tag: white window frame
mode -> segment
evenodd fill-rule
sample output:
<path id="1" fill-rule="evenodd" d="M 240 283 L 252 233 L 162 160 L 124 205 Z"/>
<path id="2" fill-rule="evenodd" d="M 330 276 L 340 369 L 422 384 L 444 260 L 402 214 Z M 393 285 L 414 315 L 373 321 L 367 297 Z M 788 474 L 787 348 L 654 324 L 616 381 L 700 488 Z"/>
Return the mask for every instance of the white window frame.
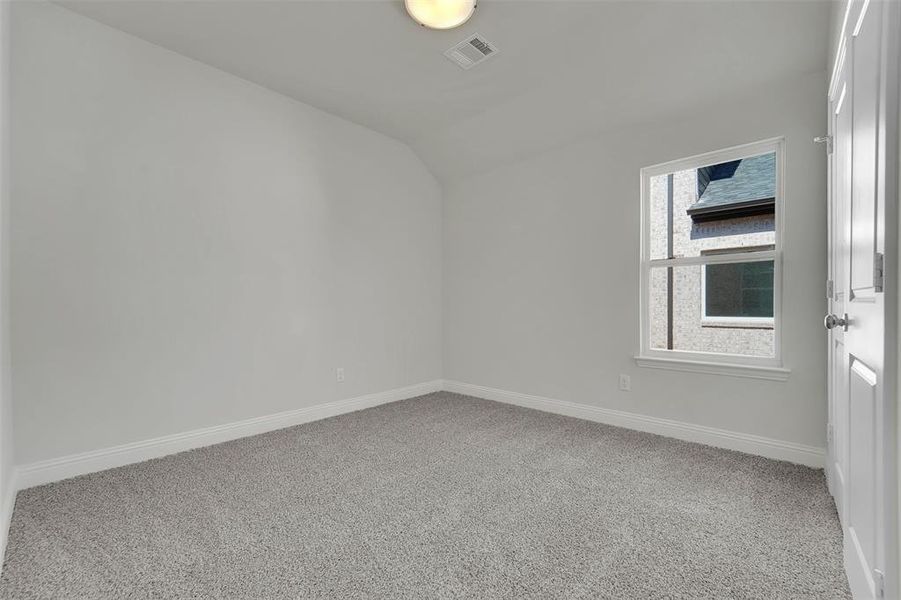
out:
<path id="1" fill-rule="evenodd" d="M 782 356 L 782 274 L 784 163 L 784 138 L 779 137 L 741 145 L 642 168 L 640 174 L 641 214 L 640 283 L 640 354 L 634 358 L 640 366 L 757 378 L 783 381 L 789 376 L 789 370 L 784 368 Z M 650 249 L 651 238 L 650 181 L 652 177 L 756 156 L 770 153 L 776 153 L 775 242 L 773 250 L 704 255 L 667 259 L 652 259 Z M 734 354 L 652 348 L 650 344 L 649 314 L 650 310 L 650 276 L 652 268 L 767 261 L 774 262 L 774 317 L 772 321 L 774 336 L 774 355 L 770 357 L 749 356 Z M 736 319 L 724 319 L 732 323 Z"/>

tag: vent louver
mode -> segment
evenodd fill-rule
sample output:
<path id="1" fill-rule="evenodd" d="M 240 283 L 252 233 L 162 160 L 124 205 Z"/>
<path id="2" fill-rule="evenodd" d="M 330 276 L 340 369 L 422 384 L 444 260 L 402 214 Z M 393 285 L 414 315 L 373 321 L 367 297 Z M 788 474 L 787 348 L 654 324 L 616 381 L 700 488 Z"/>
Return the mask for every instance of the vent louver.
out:
<path id="1" fill-rule="evenodd" d="M 497 47 L 493 44 L 489 42 L 481 35 L 476 34 L 464 40 L 448 50 L 443 54 L 463 69 L 469 69 L 493 56 L 498 53 Z"/>

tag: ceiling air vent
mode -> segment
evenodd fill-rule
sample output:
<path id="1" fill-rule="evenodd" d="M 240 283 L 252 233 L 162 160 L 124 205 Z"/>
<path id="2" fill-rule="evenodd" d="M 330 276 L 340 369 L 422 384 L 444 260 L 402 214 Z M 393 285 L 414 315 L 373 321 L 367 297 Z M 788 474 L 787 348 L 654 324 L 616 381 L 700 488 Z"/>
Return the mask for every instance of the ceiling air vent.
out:
<path id="1" fill-rule="evenodd" d="M 463 69 L 469 69 L 493 56 L 498 53 L 498 48 L 493 44 L 489 42 L 481 35 L 476 34 L 466 39 L 448 50 L 444 54 L 450 59 Z"/>

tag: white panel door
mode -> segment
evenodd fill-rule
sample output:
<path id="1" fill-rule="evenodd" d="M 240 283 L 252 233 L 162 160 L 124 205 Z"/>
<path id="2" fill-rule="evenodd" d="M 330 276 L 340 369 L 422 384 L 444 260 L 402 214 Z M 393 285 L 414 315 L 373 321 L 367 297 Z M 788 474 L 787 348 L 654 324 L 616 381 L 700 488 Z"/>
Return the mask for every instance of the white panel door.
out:
<path id="1" fill-rule="evenodd" d="M 894 519 L 888 491 L 893 447 L 891 423 L 895 420 L 885 392 L 886 327 L 882 263 L 885 250 L 885 195 L 879 179 L 885 180 L 884 104 L 886 96 L 883 84 L 887 64 L 898 64 L 894 59 L 887 60 L 884 27 L 891 9 L 886 2 L 858 2 L 849 13 L 852 19 L 830 96 L 833 149 L 831 166 L 830 245 L 830 275 L 834 282 L 827 321 L 830 332 L 830 430 L 828 468 L 829 482 L 843 525 L 845 564 L 851 589 L 856 599 L 876 599 L 885 597 L 885 575 L 892 552 Z"/>

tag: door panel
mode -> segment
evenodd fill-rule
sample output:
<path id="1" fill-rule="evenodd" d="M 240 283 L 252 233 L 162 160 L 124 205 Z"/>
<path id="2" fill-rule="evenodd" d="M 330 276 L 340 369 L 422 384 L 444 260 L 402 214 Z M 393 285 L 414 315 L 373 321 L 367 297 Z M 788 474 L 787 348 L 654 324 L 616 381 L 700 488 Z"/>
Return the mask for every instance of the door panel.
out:
<path id="1" fill-rule="evenodd" d="M 872 574 L 877 562 L 877 481 L 880 465 L 873 434 L 876 430 L 877 402 L 877 374 L 862 362 L 852 357 L 849 381 L 849 428 L 850 438 L 853 442 L 849 449 L 849 469 L 853 484 L 850 489 L 847 511 L 847 529 L 856 561 L 861 565 L 861 573 L 865 576 L 858 584 L 866 588 L 866 593 L 873 597 L 875 592 Z"/>
<path id="2" fill-rule="evenodd" d="M 851 109 L 852 117 L 852 170 L 851 289 L 857 294 L 874 287 L 874 263 L 876 236 L 876 182 L 877 130 L 879 83 L 880 20 L 865 7 L 858 35 L 851 38 L 851 57 L 853 61 L 852 91 L 853 105 Z"/>

